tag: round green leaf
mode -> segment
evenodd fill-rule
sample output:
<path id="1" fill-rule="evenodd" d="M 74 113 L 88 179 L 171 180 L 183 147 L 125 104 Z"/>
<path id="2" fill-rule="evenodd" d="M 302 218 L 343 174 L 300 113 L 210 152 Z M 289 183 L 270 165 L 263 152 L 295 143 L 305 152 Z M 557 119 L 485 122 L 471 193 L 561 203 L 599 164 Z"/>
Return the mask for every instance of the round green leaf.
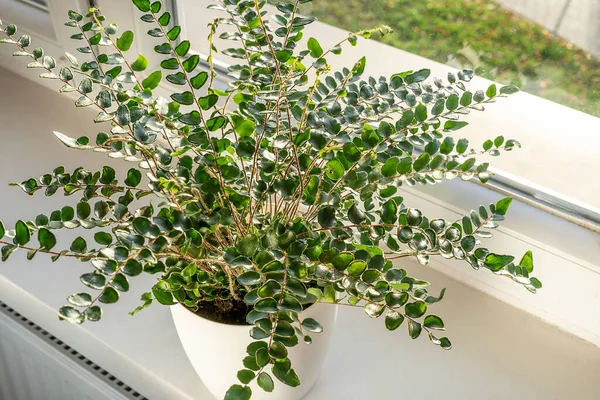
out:
<path id="1" fill-rule="evenodd" d="M 520 266 L 526 269 L 528 273 L 532 273 L 533 271 L 533 255 L 531 251 L 527 251 L 524 255 L 519 263 Z M 1 239 L 1 234 L 0 237 Z"/>
<path id="2" fill-rule="evenodd" d="M 208 79 L 208 73 L 204 71 L 202 71 L 192 78 L 190 82 L 191 82 L 193 88 L 197 90 L 203 87 L 203 86 L 206 82 Z"/>
<path id="3" fill-rule="evenodd" d="M 119 294 L 114 288 L 110 287 L 106 287 L 103 292 L 101 296 L 99 297 L 99 301 L 103 303 L 110 304 L 117 302 L 119 299 Z"/>
<path id="4" fill-rule="evenodd" d="M 307 290 L 305 285 L 300 280 L 292 278 L 288 278 L 287 285 L 287 289 L 291 292 L 297 296 L 301 297 L 305 297 L 307 293 Z M 300 275 L 296 273 L 296 276 Z"/>
<path id="5" fill-rule="evenodd" d="M 123 274 L 119 273 L 114 276 L 114 277 L 111 283 L 112 286 L 118 290 L 122 292 L 126 292 L 128 291 L 130 286 L 127 277 Z"/>
<path id="6" fill-rule="evenodd" d="M 427 305 L 425 302 L 421 301 L 417 301 L 415 302 L 406 304 L 405 309 L 405 311 L 406 315 L 412 318 L 419 318 L 424 315 L 427 309 Z"/>
<path id="7" fill-rule="evenodd" d="M 90 216 L 91 212 L 91 207 L 89 203 L 85 202 L 79 202 L 76 207 L 77 212 L 77 216 L 80 220 L 84 220 L 88 218 Z"/>
<path id="8" fill-rule="evenodd" d="M 277 305 L 277 301 L 275 299 L 271 298 L 265 298 L 260 300 L 254 304 L 254 310 L 261 312 L 272 313 L 278 311 Z"/>
<path id="9" fill-rule="evenodd" d="M 69 303 L 79 307 L 86 307 L 92 304 L 92 297 L 90 294 L 86 293 L 76 293 L 78 294 L 73 294 L 66 299 Z"/>
<path id="10" fill-rule="evenodd" d="M 263 367 L 267 365 L 271 360 L 270 356 L 268 354 L 268 350 L 266 347 L 260 349 L 256 351 L 255 356 L 255 360 L 258 367 Z"/>
<path id="11" fill-rule="evenodd" d="M 251 136 L 255 131 L 256 127 L 254 123 L 250 120 L 246 120 L 236 126 L 236 132 L 241 136 Z"/>
<path id="12" fill-rule="evenodd" d="M 495 205 L 495 213 L 501 215 L 505 215 L 507 212 L 513 200 L 513 199 L 509 197 L 501 200 Z"/>
<path id="13" fill-rule="evenodd" d="M 63 222 L 68 221 L 72 221 L 75 216 L 75 210 L 70 206 L 66 206 L 61 209 L 61 219 Z"/>
<path id="14" fill-rule="evenodd" d="M 231 386 L 225 395 L 224 400 L 250 400 L 252 393 L 251 389 L 247 386 L 236 385 Z"/>
<path id="15" fill-rule="evenodd" d="M 358 277 L 359 276 L 364 272 L 367 266 L 366 262 L 362 260 L 356 260 L 352 262 L 349 265 L 347 270 L 350 275 Z"/>
<path id="16" fill-rule="evenodd" d="M 414 226 L 418 226 L 422 223 L 423 219 L 422 214 L 420 210 L 414 209 L 413 210 L 412 208 L 407 211 L 406 218 L 409 225 Z"/>
<path id="17" fill-rule="evenodd" d="M 384 164 L 381 169 L 381 174 L 385 177 L 391 177 L 397 175 L 398 171 L 399 158 L 397 157 L 392 157 L 387 160 Z"/>
<path id="18" fill-rule="evenodd" d="M 344 144 L 343 149 L 344 156 L 350 161 L 352 162 L 356 162 L 360 160 L 362 155 L 361 151 L 359 149 L 355 144 L 351 142 L 348 142 Z"/>
<path id="19" fill-rule="evenodd" d="M 193 72 L 198 65 L 200 61 L 200 56 L 195 54 L 190 57 L 182 63 L 184 68 L 186 72 L 190 73 Z M 176 35 L 175 34 L 179 35 L 180 29 L 181 28 L 177 29 L 179 27 L 174 27 L 170 32 L 169 30 L 168 36 L 172 37 Z"/>
<path id="20" fill-rule="evenodd" d="M 413 339 L 415 339 L 419 337 L 422 331 L 422 325 L 416 321 L 410 320 L 409 319 L 408 324 L 409 336 Z"/>
<path id="21" fill-rule="evenodd" d="M 267 349 L 268 346 L 266 342 L 260 341 L 256 341 L 258 342 L 253 342 L 248 345 L 247 348 L 247 353 L 250 355 L 255 355 L 259 349 Z M 269 316 L 266 314 L 262 314 L 262 318 L 266 318 Z M 248 323 L 252 323 L 254 322 L 250 322 Z"/>
<path id="22" fill-rule="evenodd" d="M 162 290 L 156 285 L 152 288 L 152 293 L 153 295 L 160 304 L 165 305 L 172 305 L 176 304 L 176 303 L 173 298 L 173 294 L 170 292 Z M 158 282 L 161 283 L 162 281 Z"/>
<path id="23" fill-rule="evenodd" d="M 398 206 L 394 200 L 387 200 L 381 207 L 382 212 L 381 213 L 381 221 L 388 224 L 392 224 L 396 223 L 397 219 Z"/>
<path id="24" fill-rule="evenodd" d="M 146 78 L 142 81 L 142 85 L 144 89 L 148 89 L 152 90 L 156 88 L 159 84 L 162 78 L 162 73 L 160 70 L 152 73 Z"/>
<path id="25" fill-rule="evenodd" d="M 272 358 L 279 359 L 284 359 L 287 357 L 288 353 L 287 349 L 282 343 L 278 341 L 274 341 L 269 349 L 269 354 Z"/>
<path id="26" fill-rule="evenodd" d="M 158 22 L 163 26 L 168 26 L 171 20 L 171 15 L 169 12 L 165 12 L 158 18 Z"/>
<path id="27" fill-rule="evenodd" d="M 103 275 L 96 273 L 89 273 L 83 274 L 80 278 L 81 282 L 87 286 L 93 289 L 100 290 L 106 285 L 106 279 Z"/>
<path id="28" fill-rule="evenodd" d="M 519 90 L 519 88 L 515 86 L 504 86 L 500 88 L 500 93 L 505 94 L 513 94 L 518 92 Z"/>
<path id="29" fill-rule="evenodd" d="M 83 322 L 84 319 L 80 311 L 71 306 L 64 306 L 59 309 L 58 313 L 60 318 L 64 319 L 70 322 L 79 324 Z"/>
<path id="30" fill-rule="evenodd" d="M 250 383 L 254 378 L 256 374 L 252 371 L 247 369 L 245 369 L 243 370 L 238 371 L 237 376 L 238 379 L 241 383 L 246 384 Z"/>
<path id="31" fill-rule="evenodd" d="M 382 304 L 374 303 L 369 303 L 365 305 L 364 310 L 367 315 L 372 318 L 376 318 L 380 316 L 384 312 L 385 308 L 386 307 Z"/>
<path id="32" fill-rule="evenodd" d="M 132 0 L 133 4 L 141 11 L 143 12 L 147 12 L 150 11 L 150 0 Z"/>
<path id="33" fill-rule="evenodd" d="M 124 183 L 128 186 L 132 187 L 136 187 L 141 181 L 142 175 L 140 171 L 136 169 L 132 168 L 127 172 L 127 177 Z"/>
<path id="34" fill-rule="evenodd" d="M 490 253 L 486 257 L 484 262 L 484 266 L 494 272 L 499 271 L 509 264 L 513 262 L 515 256 L 506 255 L 502 255 Z"/>
<path id="35" fill-rule="evenodd" d="M 297 374 L 291 367 L 289 359 L 283 360 L 276 360 L 272 369 L 272 371 L 276 378 L 285 384 L 292 387 L 296 387 L 300 385 L 300 380 Z"/>
<path id="36" fill-rule="evenodd" d="M 442 337 L 444 338 L 440 338 L 440 347 L 441 347 L 446 350 L 450 350 L 452 346 L 451 341 L 446 337 Z"/>
<path id="37" fill-rule="evenodd" d="M 296 331 L 294 327 L 288 322 L 283 320 L 279 320 L 275 329 L 275 334 L 280 337 L 284 340 L 283 338 L 290 338 L 296 335 Z"/>
<path id="38" fill-rule="evenodd" d="M 400 307 L 406 303 L 408 301 L 409 297 L 408 293 L 404 292 L 400 293 L 391 292 L 386 295 L 385 300 L 387 305 L 394 308 Z"/>
<path id="39" fill-rule="evenodd" d="M 331 206 L 324 206 L 319 210 L 318 215 L 318 221 L 320 225 L 324 228 L 328 228 L 334 226 L 336 222 L 335 216 L 336 212 L 335 208 Z"/>
<path id="40" fill-rule="evenodd" d="M 431 157 L 429 153 L 424 153 L 418 157 L 413 164 L 413 167 L 415 171 L 420 171 L 428 167 Z"/>
<path id="41" fill-rule="evenodd" d="M 302 328 L 306 330 L 311 332 L 320 333 L 324 330 L 322 326 L 319 322 L 312 318 L 305 318 L 302 322 Z"/>
<path id="42" fill-rule="evenodd" d="M 336 159 L 334 159 L 327 162 L 325 169 L 326 176 L 330 179 L 336 181 L 342 178 L 345 173 L 345 169 L 341 162 Z"/>
<path id="43" fill-rule="evenodd" d="M 272 392 L 274 389 L 274 383 L 271 377 L 268 373 L 264 372 L 261 372 L 258 377 L 257 379 L 257 383 L 260 388 L 261 388 L 266 392 Z"/>
<path id="44" fill-rule="evenodd" d="M 468 253 L 470 253 L 475 247 L 476 243 L 476 239 L 472 236 L 465 236 L 461 241 L 461 245 L 464 251 Z"/>
<path id="45" fill-rule="evenodd" d="M 241 285 L 250 286 L 256 285 L 262 282 L 261 278 L 259 273 L 255 271 L 249 271 L 242 274 L 238 277 L 238 280 Z"/>
<path id="46" fill-rule="evenodd" d="M 291 311 L 298 313 L 302 312 L 303 308 L 301 304 L 298 299 L 297 299 L 293 296 L 286 294 L 281 302 L 278 306 L 279 311 L 280 310 Z"/>
<path id="47" fill-rule="evenodd" d="M 136 260 L 134 259 L 129 259 L 125 264 L 122 269 L 122 272 L 127 275 L 132 276 L 137 276 L 142 273 L 143 269 L 142 265 Z"/>
<path id="48" fill-rule="evenodd" d="M 100 320 L 102 316 L 102 309 L 98 306 L 92 306 L 85 311 L 84 315 L 87 320 L 92 322 L 96 322 Z"/>
<path id="49" fill-rule="evenodd" d="M 257 293 L 260 297 L 264 298 L 265 297 L 271 297 L 273 296 L 281 291 L 281 286 L 277 281 L 273 280 L 269 280 L 263 285 L 259 288 Z"/>
<path id="50" fill-rule="evenodd" d="M 447 98 L 446 103 L 446 107 L 447 109 L 452 111 L 457 109 L 459 105 L 459 99 L 458 95 L 454 94 L 452 94 Z"/>
<path id="51" fill-rule="evenodd" d="M 418 104 L 415 109 L 415 117 L 418 122 L 422 122 L 426 120 L 427 118 L 427 107 L 422 104 Z"/>
<path id="52" fill-rule="evenodd" d="M 85 240 L 81 237 L 77 237 L 72 243 L 70 247 L 70 250 L 76 253 L 85 253 L 87 250 L 87 244 Z"/>
<path id="53" fill-rule="evenodd" d="M 453 226 L 447 229 L 445 233 L 445 237 L 450 241 L 455 242 L 461 239 L 461 231 L 457 228 Z"/>
<path id="54" fill-rule="evenodd" d="M 209 131 L 213 132 L 223 127 L 227 121 L 225 117 L 219 116 L 206 120 L 206 124 L 209 130 Z M 240 143 L 241 145 L 241 140 Z"/>
<path id="55" fill-rule="evenodd" d="M 354 256 L 352 253 L 348 252 L 344 252 L 335 256 L 331 261 L 331 262 L 336 269 L 342 271 L 346 269 L 350 263 L 354 260 Z"/>
<path id="56" fill-rule="evenodd" d="M 286 62 L 292 57 L 293 53 L 291 50 L 280 50 L 275 52 L 276 57 L 280 62 L 284 63 Z"/>
<path id="57" fill-rule="evenodd" d="M 132 223 L 133 227 L 139 234 L 150 237 L 154 237 L 160 234 L 160 229 L 157 225 L 152 224 L 148 218 L 140 217 L 136 217 L 138 218 L 133 219 Z"/>
<path id="58" fill-rule="evenodd" d="M 258 236 L 254 234 L 250 234 L 238 241 L 236 248 L 240 254 L 250 257 L 254 255 L 258 249 L 259 245 L 259 240 Z"/>
<path id="59" fill-rule="evenodd" d="M 92 265 L 98 269 L 101 272 L 105 274 L 111 274 L 115 272 L 117 268 L 117 264 L 115 260 L 111 259 L 99 258 L 95 258 L 91 260 Z"/>
<path id="60" fill-rule="evenodd" d="M 256 150 L 256 146 L 254 140 L 246 137 L 241 137 L 236 147 L 236 152 L 240 157 L 247 158 L 251 158 L 254 154 Z"/>
<path id="61" fill-rule="evenodd" d="M 124 32 L 123 33 L 117 40 L 116 43 L 119 50 L 124 51 L 128 51 L 130 48 L 133 42 L 134 37 L 134 33 L 129 30 Z"/>
<path id="62" fill-rule="evenodd" d="M 29 229 L 24 221 L 20 220 L 18 220 L 15 227 L 15 232 L 14 243 L 17 245 L 25 245 L 29 242 L 31 238 Z"/>
<path id="63" fill-rule="evenodd" d="M 194 104 L 194 95 L 189 91 L 185 91 L 187 92 L 179 93 L 172 93 L 171 98 L 175 101 L 180 104 L 186 105 L 190 105 Z"/>
<path id="64" fill-rule="evenodd" d="M 323 50 L 317 39 L 311 37 L 307 42 L 307 46 L 310 52 L 311 57 L 316 58 L 320 58 L 323 54 Z"/>
<path id="65" fill-rule="evenodd" d="M 38 232 L 38 240 L 41 246 L 44 250 L 51 250 L 56 244 L 57 243 L 56 238 L 54 234 L 48 230 L 44 228 L 41 228 Z"/>
<path id="66" fill-rule="evenodd" d="M 116 174 L 115 170 L 111 167 L 107 166 L 104 166 L 102 170 L 102 174 L 100 178 L 100 182 L 103 184 L 112 184 L 115 179 L 116 175 Z M 127 114 L 129 117 L 129 109 L 127 109 Z"/>
<path id="67" fill-rule="evenodd" d="M 428 315 L 424 320 L 424 326 L 431 329 L 442 330 L 446 329 L 445 328 L 443 321 L 439 316 L 435 315 Z"/>
<path id="68" fill-rule="evenodd" d="M 108 233 L 104 232 L 96 232 L 94 235 L 94 240 L 99 244 L 107 246 L 111 244 L 112 244 L 112 235 Z"/>
<path id="69" fill-rule="evenodd" d="M 352 204 L 348 211 L 348 219 L 354 224 L 358 224 L 356 225 L 363 223 L 366 219 L 365 213 L 355 204 Z"/>
<path id="70" fill-rule="evenodd" d="M 395 330 L 396 329 L 402 324 L 404 320 L 404 316 L 401 314 L 395 311 L 389 311 L 386 315 L 385 320 L 385 324 L 387 329 L 391 331 Z"/>

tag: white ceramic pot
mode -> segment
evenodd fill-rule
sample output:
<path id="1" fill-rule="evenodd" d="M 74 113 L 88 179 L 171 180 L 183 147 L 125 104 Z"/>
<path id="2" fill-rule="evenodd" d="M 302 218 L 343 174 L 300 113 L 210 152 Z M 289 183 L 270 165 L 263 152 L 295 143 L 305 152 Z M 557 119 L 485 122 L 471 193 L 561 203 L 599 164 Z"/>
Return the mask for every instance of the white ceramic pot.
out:
<path id="1" fill-rule="evenodd" d="M 179 304 L 171 307 L 171 311 L 178 335 L 185 351 L 194 369 L 210 392 L 219 400 L 223 399 L 226 392 L 232 384 L 239 384 L 236 373 L 243 368 L 242 360 L 247 356 L 246 348 L 254 340 L 249 336 L 250 326 L 231 325 L 214 322 L 199 316 Z M 301 318 L 311 317 L 320 322 L 324 329 L 323 333 L 311 333 L 313 341 L 309 346 L 301 338 L 298 345 L 288 349 L 291 362 L 301 381 L 301 386 L 294 388 L 290 387 L 277 380 L 270 372 L 270 368 L 266 367 L 275 382 L 275 390 L 269 394 L 265 392 L 253 381 L 250 385 L 252 392 L 252 400 L 299 400 L 309 391 L 318 379 L 326 354 L 337 314 L 337 306 L 317 303 L 301 313 Z"/>

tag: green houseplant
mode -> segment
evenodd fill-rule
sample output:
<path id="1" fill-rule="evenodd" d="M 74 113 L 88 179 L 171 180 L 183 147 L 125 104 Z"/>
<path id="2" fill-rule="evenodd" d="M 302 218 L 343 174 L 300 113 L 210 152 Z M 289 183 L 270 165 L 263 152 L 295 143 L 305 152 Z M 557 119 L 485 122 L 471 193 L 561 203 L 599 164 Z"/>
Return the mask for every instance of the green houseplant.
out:
<path id="1" fill-rule="evenodd" d="M 315 19 L 299 15 L 299 6 L 311 0 L 278 3 L 269 17 L 263 0 L 221 0 L 210 6 L 224 13 L 209 26 L 210 55 L 204 63 L 191 49 L 158 1 L 133 0 L 157 42 L 154 51 L 164 57 L 158 70 L 148 71 L 148 59 L 127 54 L 135 37 L 131 31 L 120 32 L 95 8 L 85 16 L 72 11 L 68 21 L 84 61 L 66 53 L 70 65 L 61 67 L 40 48 L 32 48 L 28 35 L 19 36 L 14 25 L 4 26 L 2 42 L 17 46 L 14 55 L 30 59 L 27 67 L 41 70 L 41 77 L 61 83 L 60 91 L 77 93 L 76 107 L 95 107 L 101 132 L 94 138 L 74 138 L 55 132 L 58 139 L 72 149 L 103 152 L 132 166 L 119 180 L 114 169 L 66 171 L 63 167 L 17 184 L 29 195 L 43 190 L 48 197 L 59 192 L 80 198 L 78 203 L 17 224 L 8 231 L 0 221 L 1 260 L 22 249 L 30 260 L 39 253 L 51 254 L 52 261 L 71 256 L 93 267 L 80 277 L 87 290 L 68 297 L 68 304 L 59 310 L 59 317 L 75 323 L 101 320 L 101 304 L 115 303 L 129 287 L 129 279 L 143 273 L 157 274 L 157 283 L 142 297 L 143 303 L 135 312 L 155 302 L 166 305 L 180 304 L 213 320 L 248 323 L 252 340 L 235 384 L 227 391 L 226 399 L 249 399 L 252 393 L 249 384 L 254 381 L 267 392 L 274 390 L 273 376 L 288 386 L 301 384 L 287 352 L 323 329 L 318 320 L 301 316 L 313 303 L 341 303 L 362 308 L 372 318 L 384 316 L 386 329 L 395 330 L 405 322 L 411 339 L 426 333 L 432 343 L 449 350 L 450 340 L 437 334 L 445 329 L 443 320 L 428 309 L 444 296 L 427 293 L 428 282 L 407 275 L 400 262 L 412 257 L 425 266 L 433 256 L 461 260 L 475 269 L 482 268 L 511 279 L 533 292 L 542 285 L 532 274 L 533 264 L 530 251 L 517 263 L 514 256 L 493 253 L 481 244 L 505 217 L 511 198 L 477 209 L 456 222 L 428 216 L 404 203 L 399 191 L 402 185 L 433 184 L 452 178 L 488 180 L 487 163 L 476 163 L 477 154 L 498 155 L 519 146 L 518 142 L 500 137 L 485 141 L 482 148 L 471 147 L 467 139 L 455 139 L 456 131 L 468 124 L 459 118 L 519 89 L 512 86 L 470 92 L 466 87 L 473 75 L 468 69 L 428 83 L 429 70 L 400 72 L 388 78 L 363 77 L 366 58 L 333 73 L 326 59 L 341 53 L 345 45 L 356 45 L 358 39 L 391 31 L 385 26 L 350 34 L 326 52 L 315 38 L 303 39 L 303 29 Z M 216 74 L 212 61 L 216 34 L 238 45 L 222 52 L 241 61 L 228 69 L 229 88 L 223 92 L 214 87 Z M 65 250 L 55 250 L 60 229 L 91 229 L 95 243 L 78 236 Z M 152 94 L 166 80 L 174 88 L 168 99 Z"/>

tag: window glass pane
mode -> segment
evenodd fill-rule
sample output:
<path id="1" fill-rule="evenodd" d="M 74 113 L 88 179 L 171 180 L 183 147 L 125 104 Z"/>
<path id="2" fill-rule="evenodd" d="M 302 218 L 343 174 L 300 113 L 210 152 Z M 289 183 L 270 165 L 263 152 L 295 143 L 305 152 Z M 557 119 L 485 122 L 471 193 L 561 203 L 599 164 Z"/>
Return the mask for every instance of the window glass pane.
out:
<path id="1" fill-rule="evenodd" d="M 351 31 L 356 31 L 384 24 L 394 29 L 394 33 L 377 40 L 433 60 L 454 66 L 475 69 L 478 75 L 506 84 L 516 84 L 524 91 L 596 116 L 600 116 L 600 24 L 600 0 L 436 0 L 315 0 L 304 5 L 304 13 L 318 17 L 320 21 Z"/>

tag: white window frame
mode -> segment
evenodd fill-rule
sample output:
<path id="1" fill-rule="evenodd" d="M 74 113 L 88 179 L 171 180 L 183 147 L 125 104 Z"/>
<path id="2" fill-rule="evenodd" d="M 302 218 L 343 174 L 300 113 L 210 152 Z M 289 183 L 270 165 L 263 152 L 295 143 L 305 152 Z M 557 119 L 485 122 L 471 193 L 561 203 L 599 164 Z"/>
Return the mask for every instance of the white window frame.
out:
<path id="1" fill-rule="evenodd" d="M 28 27 L 40 37 L 51 40 L 55 40 L 56 36 L 49 7 L 43 7 L 34 3 L 30 3 L 26 0 L 0 0 L 0 16 L 8 22 L 16 24 L 24 27 Z"/>
<path id="2" fill-rule="evenodd" d="M 527 146 L 503 157 L 488 159 L 498 176 L 494 187 L 510 193 L 535 206 L 543 206 L 546 211 L 587 227 L 600 233 L 600 195 L 586 184 L 580 184 L 585 178 L 584 172 L 599 164 L 588 148 L 600 148 L 600 119 L 526 93 L 519 94 L 490 106 L 486 113 L 473 113 L 466 118 L 473 126 L 456 133 L 473 139 L 472 143 L 482 142 L 482 137 L 489 138 L 500 134 L 523 142 Z M 433 76 L 443 77 L 457 69 L 374 41 L 360 41 L 357 47 L 346 46 L 341 56 L 328 58 L 333 70 L 351 65 L 365 53 L 367 57 L 367 74 L 389 76 L 394 73 L 416 68 L 430 68 Z M 183 5 L 186 9 L 185 15 L 193 15 L 193 25 L 186 27 L 188 37 L 201 38 L 191 45 L 200 54 L 208 54 L 205 28 L 214 18 L 224 16 L 224 12 L 202 9 L 213 0 L 182 0 Z M 313 36 L 318 37 L 324 49 L 348 35 L 348 31 L 317 22 L 306 27 L 304 41 Z M 545 116 L 538 126 L 525 126 L 523 119 L 506 124 L 510 114 L 520 107 L 532 110 L 531 114 Z M 579 136 L 582 144 L 587 142 L 588 146 L 582 146 L 574 139 L 567 150 L 563 143 L 552 148 L 554 144 L 545 142 L 559 131 L 552 119 L 561 117 L 570 123 L 560 124 L 566 135 L 552 137 L 557 141 L 566 137 L 567 131 L 570 139 Z M 570 171 L 558 168 L 548 171 L 542 169 L 530 168 L 530 159 L 540 160 L 540 156 L 550 166 L 575 159 L 581 163 L 581 167 L 573 166 Z M 476 77 L 469 87 L 485 88 L 492 82 L 486 79 Z M 239 63 L 237 60 L 217 54 L 213 58 L 225 65 Z M 215 43 L 220 50 L 234 46 L 234 42 L 217 39 Z M 570 122 L 575 119 L 581 120 L 581 126 L 588 132 L 572 132 L 579 129 Z M 572 196 L 566 194 L 584 192 L 586 195 Z M 484 128 L 492 133 L 479 134 Z M 181 20 L 185 23 L 183 12 Z"/>
<path id="3" fill-rule="evenodd" d="M 75 41 L 69 39 L 73 32 L 72 28 L 67 27 L 63 24 L 68 20 L 67 13 L 71 9 L 85 14 L 90 6 L 88 0 L 47 0 L 47 9 L 16 0 L 0 0 L 0 18 L 4 26 L 12 23 L 18 26 L 18 34 L 28 34 L 32 40 L 32 48 L 41 47 L 45 50 L 46 54 L 54 56 L 60 63 L 67 62 L 63 54 L 67 51 L 75 54 Z M 48 80 L 38 79 L 39 72 L 26 69 L 23 63 L 12 58 L 13 47 L 2 45 L 0 49 L 0 66 L 45 86 L 55 88 L 55 83 Z"/>
<path id="4" fill-rule="evenodd" d="M 491 246 L 495 251 L 518 254 L 533 249 L 537 267 L 536 274 L 546 286 L 534 297 L 518 285 L 484 271 L 473 271 L 465 264 L 441 259 L 431 263 L 431 267 L 514 306 L 533 314 L 571 333 L 600 346 L 600 318 L 588 318 L 600 312 L 600 250 L 596 217 L 600 214 L 600 195 L 590 204 L 560 194 L 585 192 L 587 200 L 598 194 L 597 185 L 588 181 L 589 172 L 599 165 L 593 148 L 600 148 L 600 119 L 567 108 L 525 93 L 520 93 L 490 106 L 487 112 L 469 115 L 470 126 L 459 133 L 477 143 L 499 134 L 534 144 L 529 148 L 514 151 L 490 162 L 497 167 L 498 177 L 491 185 L 484 186 L 457 181 L 448 182 L 438 185 L 402 189 L 406 202 L 421 209 L 429 215 L 450 219 L 458 218 L 481 204 L 494 202 L 504 196 L 498 192 L 507 192 L 516 197 L 506 221 L 497 232 Z M 356 47 L 346 47 L 342 56 L 328 59 L 334 69 L 352 64 L 363 55 L 367 56 L 367 74 L 388 76 L 399 71 L 417 68 L 431 68 L 433 76 L 445 76 L 452 68 L 373 41 L 362 42 Z M 160 58 L 154 56 L 153 47 L 161 42 L 146 35 L 150 25 L 139 21 L 140 13 L 129 0 L 93 0 L 110 20 L 118 23 L 121 31 L 131 29 L 136 36 L 135 47 L 129 51 L 133 58 L 139 52 L 148 57 L 152 67 L 157 68 Z M 203 8 L 210 0 L 171 0 L 176 6 L 184 34 L 195 44 L 194 51 L 207 55 L 206 41 L 207 31 L 206 25 L 222 13 Z M 318 36 L 324 46 L 347 35 L 345 31 L 318 22 L 308 27 L 305 37 Z M 74 2 L 82 10 L 89 6 L 84 0 L 48 0 L 52 9 L 52 18 L 64 23 L 66 11 Z M 550 131 L 556 140 L 565 136 L 557 136 L 563 128 L 569 135 L 568 143 L 585 143 L 565 149 L 563 144 L 544 143 Z M 0 65 L 22 73 L 24 68 L 0 53 Z M 567 163 L 571 169 L 567 174 L 557 168 L 554 182 L 546 176 L 552 173 L 553 163 Z M 53 24 L 59 33 L 55 46 L 59 50 L 69 48 L 62 29 Z M 512 117 L 524 109 L 531 108 L 534 122 Z M 235 61 L 224 57 L 216 57 L 217 67 L 222 68 Z M 544 188 L 548 182 L 561 183 L 561 189 L 555 193 Z M 471 87 L 486 87 L 489 81 L 476 77 Z M 173 87 L 163 79 L 162 89 L 165 94 Z M 581 127 L 567 129 L 573 120 L 581 122 Z M 193 13 L 193 24 L 186 26 L 185 17 Z M 232 44 L 217 41 L 217 48 L 224 49 Z M 534 160 L 543 166 L 537 168 L 526 168 Z M 71 3 L 55 14 L 57 4 Z M 578 307 L 574 307 L 568 299 L 577 299 Z M 566 116 L 567 122 L 560 120 L 559 116 Z M 196 10 L 202 5 L 202 13 Z"/>

